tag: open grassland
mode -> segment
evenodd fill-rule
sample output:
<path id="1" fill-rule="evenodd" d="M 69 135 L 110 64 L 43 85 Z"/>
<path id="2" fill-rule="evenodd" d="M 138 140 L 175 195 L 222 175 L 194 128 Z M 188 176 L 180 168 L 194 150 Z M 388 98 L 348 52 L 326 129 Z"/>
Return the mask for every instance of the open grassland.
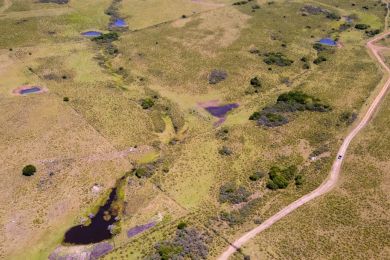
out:
<path id="1" fill-rule="evenodd" d="M 162 188 L 182 206 L 196 213 L 189 214 L 195 225 L 210 222 L 212 227 L 219 230 L 211 249 L 212 258 L 227 244 L 224 239 L 234 237 L 236 233 L 254 226 L 253 220 L 266 218 L 288 203 L 318 186 L 325 177 L 329 169 L 333 155 L 314 162 L 306 160 L 312 151 L 327 144 L 332 152 L 345 129 L 338 121 L 341 114 L 346 111 L 359 112 L 381 77 L 376 66 L 363 47 L 365 38 L 361 32 L 351 30 L 338 34 L 344 47 L 333 52 L 326 63 L 316 66 L 304 74 L 298 61 L 288 68 L 272 67 L 272 71 L 258 58 L 248 53 L 249 49 L 255 47 L 265 51 L 281 51 L 294 60 L 298 60 L 304 55 L 314 60 L 315 52 L 312 48 L 313 41 L 330 33 L 335 23 L 323 17 L 300 17 L 298 13 L 303 4 L 298 3 L 282 4 L 277 3 L 252 14 L 248 7 L 239 7 L 240 15 L 234 15 L 237 9 L 229 7 L 193 17 L 182 27 L 177 27 L 175 23 L 122 36 L 126 43 L 119 45 L 125 57 L 132 57 L 129 67 L 137 69 L 132 72 L 147 78 L 151 83 L 151 88 L 168 98 L 185 97 L 177 103 L 188 113 L 186 117 L 191 130 L 183 140 L 183 145 L 172 153 L 181 155 L 175 159 L 167 176 L 154 177 Z M 291 86 L 317 96 L 331 104 L 334 110 L 327 114 L 315 114 L 308 112 L 297 115 L 289 125 L 276 130 L 267 130 L 255 127 L 246 120 L 253 111 L 273 102 L 278 94 L 289 89 L 283 82 L 284 78 L 293 79 Z M 255 194 L 260 193 L 261 199 L 254 202 L 254 210 L 246 219 L 245 224 L 227 228 L 223 222 L 214 221 L 221 209 L 232 210 L 229 205 L 221 205 L 217 200 L 220 186 L 228 181 L 243 185 Z M 289 165 L 300 165 L 307 181 L 301 188 L 290 187 L 282 192 L 271 193 L 263 189 L 264 181 L 254 184 L 248 181 L 249 175 L 258 170 L 265 172 L 274 164 Z M 203 126 L 209 119 L 196 106 L 196 102 L 215 96 L 218 92 L 221 100 L 238 102 L 243 105 L 227 120 L 226 126 L 229 130 L 228 140 L 215 140 L 216 131 Z M 106 258 L 120 259 L 145 253 L 152 249 L 151 243 L 174 232 L 174 225 L 169 233 L 164 226 L 119 249 Z M 211 87 L 206 82 L 208 72 L 214 68 L 222 68 L 228 71 L 229 78 L 222 84 Z M 259 75 L 265 81 L 260 95 L 245 95 L 249 80 L 253 75 Z M 234 151 L 232 156 L 225 158 L 218 154 L 216 147 L 229 146 Z M 223 28 L 224 17 L 235 17 L 227 22 L 232 28 Z M 272 18 L 277 16 L 281 18 L 275 31 Z M 217 40 L 225 36 L 225 46 Z M 194 193 L 191 189 L 191 185 L 198 187 Z M 215 16 L 221 18 L 208 23 Z M 348 9 L 343 9 L 343 13 L 349 13 Z M 139 242 L 146 239 L 147 243 Z"/>
<path id="2" fill-rule="evenodd" d="M 235 1 L 229 0 L 216 0 L 198 1 L 176 0 L 169 0 L 163 1 L 153 0 L 149 1 L 135 0 L 124 0 L 121 2 L 120 15 L 126 18 L 127 21 L 131 30 L 136 30 L 171 21 L 176 20 L 183 16 L 190 16 L 197 13 L 223 7 L 230 4 Z"/>
<path id="3" fill-rule="evenodd" d="M 118 13 L 129 24 L 129 30 L 120 31 L 118 40 L 105 44 L 83 38 L 80 33 L 87 30 L 107 30 L 110 18 L 105 12 L 112 2 L 106 0 L 70 1 L 67 5 L 42 4 L 16 0 L 0 19 L 0 107 L 2 111 L 0 128 L 2 192 L 1 201 L 10 202 L 1 205 L 1 221 L 5 234 L 0 253 L 7 259 L 41 259 L 48 256 L 61 241 L 64 231 L 89 213 L 121 176 L 133 168 L 150 167 L 152 174 L 147 177 L 131 176 L 124 189 L 125 202 L 122 219 L 122 233 L 115 237 L 115 249 L 106 259 L 137 259 L 153 253 L 155 243 L 173 237 L 180 221 L 209 233 L 209 258 L 214 258 L 236 237 L 287 204 L 318 186 L 326 177 L 336 150 L 349 126 L 343 120 L 343 115 L 357 114 L 365 109 L 365 103 L 381 79 L 380 70 L 365 50 L 366 32 L 353 29 L 337 30 L 344 20 L 332 20 L 321 14 L 302 16 L 301 9 L 307 3 L 320 6 L 340 15 L 354 15 L 355 23 L 364 22 L 376 29 L 383 29 L 384 8 L 376 1 L 357 1 L 354 7 L 347 1 L 294 1 L 257 2 L 261 8 L 253 9 L 255 2 L 234 7 L 229 0 L 188 1 L 180 0 L 154 1 L 124 0 L 119 3 Z M 322 222 L 297 221 L 296 215 L 305 213 L 304 209 L 282 223 L 243 251 L 260 257 L 325 257 L 325 250 L 333 245 L 326 226 L 346 210 L 353 217 L 340 219 L 340 223 L 360 223 L 360 195 L 349 200 L 361 180 L 352 179 L 353 171 L 368 169 L 378 172 L 387 166 L 376 157 L 379 153 L 370 143 L 379 140 L 371 128 L 365 144 L 373 153 L 368 159 L 372 165 L 362 165 L 357 151 L 345 167 L 347 173 L 339 189 L 324 206 L 310 205 L 313 216 L 326 216 Z M 291 90 L 301 90 L 332 106 L 332 111 L 321 113 L 305 111 L 289 114 L 289 124 L 276 128 L 260 127 L 248 119 L 252 113 L 275 103 L 278 95 Z M 303 185 L 295 185 L 293 180 L 286 189 L 274 191 L 265 188 L 269 169 L 276 165 L 283 167 L 295 165 L 304 179 Z M 210 100 L 219 100 L 221 104 L 233 102 L 241 105 L 231 113 L 222 127 L 213 127 L 216 120 L 197 104 Z M 234 205 L 220 200 L 220 187 L 229 183 L 244 187 L 250 194 L 250 201 Z M 321 224 L 321 239 L 310 237 L 307 252 L 282 233 L 273 233 L 286 223 L 293 223 L 295 237 L 310 236 L 308 232 Z M 324 37 L 337 37 L 342 46 L 318 54 L 312 44 Z M 49 89 L 47 93 L 13 97 L 12 90 L 22 85 L 40 85 Z M 289 66 L 278 66 L 264 63 L 265 54 L 278 52 L 294 62 Z M 128 238 L 125 230 L 156 220 L 157 226 L 135 238 Z M 227 79 L 215 85 L 208 84 L 208 76 L 212 69 L 227 71 Z M 22 167 L 31 162 L 39 168 L 36 175 L 28 179 L 20 174 Z M 378 256 L 382 245 L 371 236 L 367 242 L 377 245 L 367 255 Z M 256 76 L 261 79 L 262 87 L 255 92 L 249 81 Z M 374 231 L 363 228 L 361 232 L 376 232 L 382 218 L 375 218 Z M 134 153 L 117 156 L 118 152 L 138 146 Z M 248 178 L 259 171 L 265 175 L 255 182 Z M 327 60 L 319 65 L 312 63 L 320 55 L 325 55 Z M 379 204 L 371 207 L 383 207 L 382 197 L 374 195 Z M 102 189 L 97 195 L 91 191 L 96 183 Z M 152 100 L 154 105 L 146 109 L 143 100 Z M 340 246 L 348 242 L 339 236 L 336 243 Z M 309 159 L 314 151 L 323 151 L 315 159 Z M 339 256 L 357 256 L 347 251 L 342 251 Z M 236 217 L 235 222 L 222 217 L 227 215 Z M 374 181 L 365 174 L 367 184 Z M 36 248 L 21 253 L 21 248 Z M 301 250 L 287 251 L 299 246 Z M 361 8 L 366 3 L 369 10 Z"/>
<path id="4" fill-rule="evenodd" d="M 354 142 L 343 169 L 343 174 L 339 185 L 332 193 L 302 208 L 263 233 L 243 248 L 243 252 L 256 259 L 295 258 L 305 259 L 322 258 L 368 258 L 385 259 L 389 258 L 389 250 L 390 242 L 388 221 L 389 217 L 389 155 L 389 135 L 387 130 L 389 123 L 389 109 L 390 99 L 387 98 L 373 121 Z"/>

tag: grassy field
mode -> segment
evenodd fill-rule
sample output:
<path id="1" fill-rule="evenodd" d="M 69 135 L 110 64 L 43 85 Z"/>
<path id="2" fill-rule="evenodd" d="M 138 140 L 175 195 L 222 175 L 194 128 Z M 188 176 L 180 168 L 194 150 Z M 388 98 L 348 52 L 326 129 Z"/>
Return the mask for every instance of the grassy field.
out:
<path id="1" fill-rule="evenodd" d="M 389 151 L 387 127 L 389 123 L 389 98 L 387 98 L 373 121 L 354 142 L 347 158 L 340 183 L 332 193 L 321 198 L 298 210 L 290 216 L 282 220 L 270 229 L 263 233 L 243 248 L 243 252 L 256 259 L 294 258 L 305 259 L 321 258 L 332 259 L 349 258 L 354 259 L 367 258 L 386 259 L 390 257 L 389 244 L 390 239 L 388 222 L 389 214 L 389 164 L 387 159 L 390 155 Z"/>
<path id="2" fill-rule="evenodd" d="M 318 6 L 341 16 L 353 16 L 353 24 L 364 23 L 375 29 L 383 29 L 384 9 L 377 1 L 355 1 L 354 7 L 347 1 L 261 1 L 234 6 L 230 0 L 187 1 L 183 0 L 152 1 L 126 0 L 118 2 L 117 15 L 127 20 L 128 29 L 118 31 L 119 39 L 109 42 L 92 41 L 81 36 L 82 31 L 93 30 L 108 31 L 111 17 L 105 13 L 112 4 L 109 0 L 71 1 L 64 5 L 37 3 L 33 1 L 17 0 L 0 17 L 0 109 L 1 186 L 0 223 L 5 228 L 0 243 L 0 259 L 45 259 L 61 242 L 64 232 L 91 211 L 120 177 L 134 168 L 150 167 L 152 174 L 147 178 L 130 177 L 124 189 L 125 202 L 121 220 L 122 232 L 110 241 L 115 247 L 106 259 L 141 259 L 155 252 L 154 244 L 174 237 L 179 221 L 185 221 L 189 226 L 208 233 L 208 258 L 213 259 L 236 237 L 274 213 L 287 204 L 318 186 L 326 177 L 338 146 L 350 126 L 345 122 L 345 115 L 357 115 L 366 108 L 366 103 L 383 75 L 364 47 L 368 34 L 352 27 L 339 31 L 345 19 L 329 19 L 323 14 L 302 16 L 301 8 L 308 4 Z M 336 192 L 302 209 L 265 233 L 243 249 L 243 253 L 259 258 L 327 258 L 326 250 L 335 247 L 341 249 L 329 257 L 340 258 L 386 258 L 386 219 L 385 174 L 381 171 L 386 168 L 386 138 L 379 136 L 386 124 L 385 112 L 381 111 L 377 120 L 355 144 L 344 170 L 345 174 Z M 292 90 L 302 91 L 331 106 L 331 111 L 322 113 L 307 111 L 288 113 L 289 124 L 280 127 L 269 128 L 258 126 L 248 119 L 251 114 L 275 103 L 279 95 Z M 283 167 L 294 165 L 304 180 L 302 185 L 295 185 L 293 180 L 286 189 L 274 191 L 265 188 L 270 168 L 277 165 Z M 198 103 L 217 99 L 221 104 L 238 103 L 239 107 L 231 112 L 221 127 L 212 126 L 218 120 L 206 112 Z M 221 189 L 227 183 L 242 187 L 250 194 L 248 203 L 235 204 L 219 200 Z M 12 90 L 23 85 L 38 85 L 49 89 L 46 93 L 23 96 L 12 95 Z M 322 37 L 338 38 L 341 45 L 318 53 L 313 46 Z M 134 238 L 127 238 L 125 230 L 156 220 L 157 226 Z M 289 66 L 279 66 L 265 63 L 266 56 L 278 52 L 294 62 Z M 213 69 L 226 71 L 227 79 L 215 85 L 208 84 L 208 76 Z M 21 175 L 22 166 L 32 163 L 39 171 L 30 179 Z M 253 77 L 261 78 L 261 88 L 255 91 L 250 82 Z M 256 182 L 248 178 L 257 171 L 265 175 Z M 321 54 L 327 60 L 317 65 L 313 61 Z M 344 232 L 355 238 L 354 245 L 349 245 Z M 136 152 L 116 156 L 132 146 Z M 94 184 L 102 188 L 98 195 L 91 190 Z M 236 218 L 234 223 L 222 218 L 227 214 Z M 146 100 L 154 103 L 150 108 L 143 107 Z M 321 151 L 315 159 L 309 159 L 315 151 Z M 378 210 L 375 217 L 367 205 Z M 64 252 L 73 247 L 61 246 Z M 365 191 L 356 194 L 360 186 Z M 285 236 L 287 228 L 292 236 Z"/>

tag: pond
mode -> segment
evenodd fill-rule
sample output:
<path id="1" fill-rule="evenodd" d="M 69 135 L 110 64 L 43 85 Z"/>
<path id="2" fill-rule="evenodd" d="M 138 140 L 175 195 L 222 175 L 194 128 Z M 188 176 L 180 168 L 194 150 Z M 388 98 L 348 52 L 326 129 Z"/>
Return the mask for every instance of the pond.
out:
<path id="1" fill-rule="evenodd" d="M 319 43 L 325 45 L 332 46 L 336 46 L 337 44 L 337 42 L 330 38 L 324 38 L 320 40 L 319 39 Z"/>
<path id="2" fill-rule="evenodd" d="M 206 111 L 207 111 L 212 115 L 219 118 L 224 118 L 227 113 L 232 110 L 238 107 L 239 107 L 239 105 L 235 103 L 231 103 L 233 104 L 229 104 L 218 106 L 211 106 L 205 107 Z"/>
<path id="3" fill-rule="evenodd" d="M 112 238 L 113 235 L 110 231 L 110 226 L 117 222 L 115 214 L 111 210 L 111 204 L 115 201 L 117 193 L 116 194 L 117 189 L 113 188 L 110 194 L 108 199 L 104 205 L 100 207 L 98 213 L 93 217 L 90 218 L 91 222 L 88 226 L 82 225 L 74 226 L 65 233 L 64 243 L 83 245 L 94 243 L 96 243 Z"/>
<path id="4" fill-rule="evenodd" d="M 82 35 L 88 37 L 97 37 L 102 35 L 102 33 L 97 31 L 85 31 L 87 32 L 83 32 Z"/>
<path id="5" fill-rule="evenodd" d="M 125 20 L 123 19 L 119 19 L 119 18 L 115 20 L 112 24 L 113 27 L 127 27 L 127 24 Z"/>
<path id="6" fill-rule="evenodd" d="M 41 88 L 36 86 L 28 88 L 24 89 L 21 89 L 19 92 L 19 94 L 23 94 L 21 95 L 27 94 L 39 92 L 41 91 Z"/>

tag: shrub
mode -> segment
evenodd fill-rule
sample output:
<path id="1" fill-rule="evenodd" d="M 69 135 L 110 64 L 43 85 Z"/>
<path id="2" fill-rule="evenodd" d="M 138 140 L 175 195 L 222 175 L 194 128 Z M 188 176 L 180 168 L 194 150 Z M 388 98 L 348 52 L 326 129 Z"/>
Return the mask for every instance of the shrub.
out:
<path id="1" fill-rule="evenodd" d="M 119 37 L 118 33 L 116 32 L 109 32 L 96 37 L 92 38 L 92 42 L 93 41 L 100 43 L 110 43 L 117 40 Z"/>
<path id="2" fill-rule="evenodd" d="M 150 259 L 162 259 L 166 260 L 171 259 L 207 259 L 208 253 L 208 249 L 207 245 L 209 241 L 208 237 L 204 234 L 195 229 L 183 228 L 185 229 L 177 229 L 175 238 L 171 241 L 164 241 L 160 242 L 155 245 L 156 252 L 157 253 L 147 258 Z"/>
<path id="3" fill-rule="evenodd" d="M 318 57 L 315 59 L 314 59 L 313 63 L 317 65 L 327 60 L 324 56 L 320 56 Z"/>
<path id="4" fill-rule="evenodd" d="M 152 176 L 154 172 L 155 168 L 152 164 L 146 164 L 133 170 L 134 175 L 139 178 L 148 178 Z"/>
<path id="5" fill-rule="evenodd" d="M 161 243 L 158 247 L 158 253 L 160 256 L 162 260 L 167 260 L 171 259 L 176 255 L 180 254 L 183 250 L 184 249 L 180 246 L 176 246 L 170 243 Z"/>
<path id="6" fill-rule="evenodd" d="M 356 29 L 361 30 L 365 30 L 369 28 L 370 26 L 366 24 L 356 24 L 355 27 Z"/>
<path id="7" fill-rule="evenodd" d="M 376 35 L 380 33 L 381 32 L 380 29 L 374 29 L 372 30 L 366 30 L 365 32 L 367 36 L 371 37 Z"/>
<path id="8" fill-rule="evenodd" d="M 340 20 L 341 18 L 338 14 L 334 13 L 327 13 L 326 17 L 329 19 L 334 20 Z"/>
<path id="9" fill-rule="evenodd" d="M 269 172 L 269 180 L 267 183 L 266 187 L 273 190 L 278 189 L 283 189 L 287 187 L 289 183 L 289 181 L 293 180 L 295 175 L 296 175 L 297 170 L 296 166 L 290 166 L 286 168 L 281 168 L 277 166 L 272 166 Z"/>
<path id="10" fill-rule="evenodd" d="M 271 52 L 264 55 L 267 57 L 263 60 L 266 64 L 270 65 L 274 64 L 280 66 L 289 66 L 294 62 L 286 57 L 286 56 L 279 52 L 273 53 L 275 52 Z"/>
<path id="11" fill-rule="evenodd" d="M 292 112 L 299 110 L 301 111 L 305 110 L 323 112 L 327 112 L 331 110 L 330 106 L 325 104 L 321 103 L 319 99 L 312 96 L 306 94 L 300 91 L 289 91 L 291 92 L 284 93 L 279 96 L 277 100 L 277 106 L 273 106 L 277 111 Z"/>
<path id="12" fill-rule="evenodd" d="M 316 42 L 318 43 L 314 43 L 313 46 L 313 48 L 318 52 L 320 52 L 328 50 L 328 48 L 324 45 L 320 43 Z"/>
<path id="13" fill-rule="evenodd" d="M 280 189 L 283 189 L 287 187 L 289 183 L 288 182 L 282 175 L 279 175 L 275 176 L 272 180 L 276 186 Z"/>
<path id="14" fill-rule="evenodd" d="M 238 187 L 231 183 L 228 183 L 220 187 L 219 200 L 222 203 L 228 202 L 234 204 L 238 204 L 242 202 L 246 202 L 248 197 L 250 196 L 250 192 L 248 191 L 243 187 L 242 186 Z"/>
<path id="15" fill-rule="evenodd" d="M 145 98 L 147 99 L 142 99 L 141 101 L 141 105 L 143 109 L 148 109 L 154 106 L 154 101 L 150 98 Z"/>
<path id="16" fill-rule="evenodd" d="M 64 97 L 63 100 L 64 102 L 68 102 L 69 101 L 69 97 Z"/>
<path id="17" fill-rule="evenodd" d="M 250 82 L 251 86 L 253 86 L 255 88 L 260 88 L 262 85 L 261 80 L 257 77 L 255 77 L 251 79 Z"/>
<path id="18" fill-rule="evenodd" d="M 225 146 L 224 146 L 219 150 L 219 154 L 225 156 L 229 156 L 233 154 L 232 150 L 229 148 Z"/>
<path id="19" fill-rule="evenodd" d="M 213 70 L 210 74 L 208 80 L 209 80 L 209 84 L 216 84 L 226 79 L 228 75 L 227 74 L 225 71 L 219 70 Z"/>
<path id="20" fill-rule="evenodd" d="M 273 190 L 277 190 L 279 188 L 272 180 L 268 180 L 266 186 L 267 188 Z"/>
<path id="21" fill-rule="evenodd" d="M 282 115 L 277 113 L 270 113 L 262 111 L 260 118 L 257 121 L 259 125 L 261 125 L 269 127 L 274 127 L 281 126 L 288 123 L 288 119 Z"/>
<path id="22" fill-rule="evenodd" d="M 297 175 L 295 178 L 295 185 L 298 186 L 302 185 L 304 181 L 303 176 L 301 175 Z"/>
<path id="23" fill-rule="evenodd" d="M 249 118 L 249 120 L 255 120 L 259 125 L 263 125 L 269 127 L 274 127 L 283 125 L 289 123 L 288 119 L 282 113 L 309 110 L 307 111 L 327 112 L 331 110 L 331 108 L 329 105 L 321 103 L 319 99 L 312 96 L 306 94 L 300 91 L 292 91 L 285 93 L 281 94 L 278 98 L 276 104 L 263 108 L 262 111 L 257 111 L 252 114 Z"/>
<path id="24" fill-rule="evenodd" d="M 261 115 L 261 113 L 256 111 L 256 112 L 253 113 L 249 118 L 249 120 L 256 120 L 260 119 Z"/>
<path id="25" fill-rule="evenodd" d="M 187 227 L 187 224 L 185 222 L 181 222 L 177 225 L 177 229 L 180 229 L 181 230 Z"/>
<path id="26" fill-rule="evenodd" d="M 34 175 L 36 171 L 36 167 L 33 165 L 27 165 L 23 168 L 22 173 L 25 176 L 30 176 Z"/>
<path id="27" fill-rule="evenodd" d="M 339 120 L 343 123 L 347 124 L 345 125 L 349 125 L 351 124 L 356 120 L 357 116 L 358 115 L 354 112 L 346 111 L 344 113 L 343 111 L 339 117 Z"/>
<path id="28" fill-rule="evenodd" d="M 264 175 L 264 174 L 260 172 L 256 172 L 250 176 L 249 179 L 252 181 L 257 181 L 265 176 Z"/>
<path id="29" fill-rule="evenodd" d="M 222 140 L 225 141 L 228 139 L 229 135 L 229 129 L 225 127 L 221 128 L 218 132 L 217 130 L 216 136 L 217 138 Z"/>

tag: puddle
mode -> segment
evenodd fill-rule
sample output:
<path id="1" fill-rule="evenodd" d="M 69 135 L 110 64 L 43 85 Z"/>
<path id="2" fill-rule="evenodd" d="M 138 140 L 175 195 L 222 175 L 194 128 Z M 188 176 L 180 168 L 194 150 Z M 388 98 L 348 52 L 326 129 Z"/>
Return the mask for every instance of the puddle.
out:
<path id="1" fill-rule="evenodd" d="M 83 32 L 82 35 L 88 37 L 97 37 L 102 35 L 102 33 L 97 31 L 85 31 L 87 32 Z"/>
<path id="2" fill-rule="evenodd" d="M 330 38 L 324 38 L 320 40 L 319 39 L 319 43 L 324 45 L 333 46 L 337 46 L 337 42 Z"/>
<path id="3" fill-rule="evenodd" d="M 111 25 L 111 26 L 116 27 L 122 28 L 127 27 L 127 24 L 125 20 L 123 19 L 119 19 L 119 18 L 115 20 Z"/>
<path id="4" fill-rule="evenodd" d="M 205 107 L 206 111 L 207 111 L 212 115 L 219 118 L 224 118 L 227 113 L 232 110 L 239 107 L 239 105 L 235 103 L 233 103 L 231 104 L 224 105 L 218 106 L 213 106 Z"/>

